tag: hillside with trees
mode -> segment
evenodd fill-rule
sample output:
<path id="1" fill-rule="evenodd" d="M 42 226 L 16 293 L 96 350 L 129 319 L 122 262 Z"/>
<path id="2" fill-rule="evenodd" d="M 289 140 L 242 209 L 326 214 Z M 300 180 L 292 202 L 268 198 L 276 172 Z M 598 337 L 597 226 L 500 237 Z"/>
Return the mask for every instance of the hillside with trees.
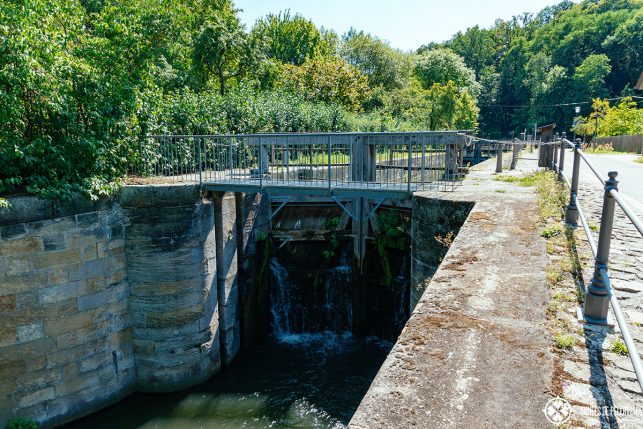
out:
<path id="1" fill-rule="evenodd" d="M 506 136 L 512 132 L 517 134 L 532 125 L 556 122 L 563 129 L 569 129 L 573 123 L 576 105 L 581 106 L 581 115 L 588 115 L 592 110 L 592 101 L 596 98 L 613 98 L 635 95 L 634 85 L 643 68 L 643 2 L 639 0 L 586 0 L 577 4 L 567 0 L 535 14 L 526 13 L 508 20 L 499 20 L 488 30 L 477 26 L 456 34 L 452 39 L 441 45 L 460 55 L 474 72 L 481 89 L 478 101 L 480 109 L 480 131 L 487 136 Z M 432 49 L 436 46 L 427 46 L 420 49 Z"/>
<path id="2" fill-rule="evenodd" d="M 489 136 L 506 136 L 534 123 L 557 122 L 568 128 L 573 121 L 574 107 L 548 105 L 587 100 L 582 114 L 589 114 L 592 98 L 632 95 L 632 86 L 643 67 L 643 0 L 587 0 L 577 5 L 566 0 L 535 15 L 527 14 L 497 23 L 489 29 L 473 27 L 442 44 L 429 44 L 412 53 L 399 51 L 375 36 L 354 29 L 341 36 L 301 16 L 284 11 L 265 16 L 246 29 L 232 0 L 9 0 L 0 5 L 0 195 L 21 192 L 52 198 L 66 198 L 78 192 L 93 198 L 112 194 L 122 180 L 143 136 L 150 134 L 197 134 L 322 131 L 377 131 L 471 129 Z"/>

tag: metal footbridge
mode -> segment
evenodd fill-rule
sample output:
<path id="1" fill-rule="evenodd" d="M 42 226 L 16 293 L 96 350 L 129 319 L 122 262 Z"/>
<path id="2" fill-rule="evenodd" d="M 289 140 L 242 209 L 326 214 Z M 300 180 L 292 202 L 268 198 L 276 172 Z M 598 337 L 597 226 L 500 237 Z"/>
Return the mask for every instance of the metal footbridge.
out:
<path id="1" fill-rule="evenodd" d="M 377 197 L 408 195 L 419 190 L 453 190 L 461 178 L 463 162 L 467 140 L 465 135 L 455 131 L 433 132 L 355 133 L 307 133 L 216 135 L 155 135 L 145 137 L 137 151 L 136 161 L 130 166 L 130 179 L 144 183 L 165 182 L 196 182 L 205 190 L 233 192 L 260 192 L 274 194 Z"/>

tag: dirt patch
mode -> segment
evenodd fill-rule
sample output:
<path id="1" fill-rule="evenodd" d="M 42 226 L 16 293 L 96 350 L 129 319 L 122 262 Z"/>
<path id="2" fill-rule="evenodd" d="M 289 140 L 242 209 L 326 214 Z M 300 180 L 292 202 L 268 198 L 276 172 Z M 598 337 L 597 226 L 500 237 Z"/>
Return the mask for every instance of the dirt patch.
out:
<path id="1" fill-rule="evenodd" d="M 458 256 L 457 260 L 448 263 L 442 266 L 443 269 L 455 271 L 467 271 L 468 268 L 467 265 L 479 261 L 476 255 L 470 254 L 464 254 Z"/>
<path id="2" fill-rule="evenodd" d="M 492 222 L 493 218 L 486 213 L 482 212 L 474 212 L 469 215 L 469 220 L 472 221 L 487 221 Z"/>
<path id="3" fill-rule="evenodd" d="M 485 331 L 485 330 L 493 327 L 493 324 L 487 321 L 452 312 L 449 312 L 438 315 L 440 316 L 428 315 L 422 316 L 417 322 L 413 324 L 413 328 L 422 329 L 422 328 L 429 329 L 433 327 L 452 329 L 473 329 L 479 331 Z"/>

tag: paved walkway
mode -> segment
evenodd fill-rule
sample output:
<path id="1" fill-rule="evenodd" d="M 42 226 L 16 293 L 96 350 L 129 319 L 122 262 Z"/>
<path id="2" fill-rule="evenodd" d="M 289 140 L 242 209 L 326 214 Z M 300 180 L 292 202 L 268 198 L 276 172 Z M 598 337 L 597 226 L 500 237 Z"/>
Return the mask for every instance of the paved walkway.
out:
<path id="1" fill-rule="evenodd" d="M 611 346 L 620 336 L 617 326 L 615 330 L 593 329 L 584 331 L 587 349 L 574 351 L 576 359 L 565 362 L 565 369 L 569 377 L 565 394 L 576 402 L 592 406 L 611 405 L 624 408 L 639 407 L 631 416 L 603 414 L 594 419 L 587 419 L 588 427 L 631 428 L 643 428 L 643 400 L 629 358 L 610 352 Z M 621 306 L 629 322 L 630 331 L 638 345 L 639 355 L 643 349 L 643 272 L 643 239 L 617 205 L 611 249 L 609 272 Z M 606 176 L 608 171 L 619 171 L 619 188 L 627 203 L 643 218 L 643 165 L 632 162 L 637 157 L 633 155 L 587 155 L 597 168 Z M 578 196 L 589 223 L 593 226 L 599 226 L 603 199 L 603 187 L 590 169 L 582 162 Z M 588 258 L 584 263 L 583 276 L 586 284 L 591 280 L 593 261 L 585 236 L 583 232 L 576 234 L 583 242 L 578 251 Z M 571 177 L 573 154 L 567 151 L 565 170 L 567 176 Z M 598 239 L 597 231 L 594 238 Z"/>
<path id="2" fill-rule="evenodd" d="M 545 239 L 539 237 L 535 190 L 493 179 L 494 159 L 485 168 L 471 173 L 460 189 L 452 193 L 418 193 L 414 198 L 434 198 L 472 201 L 476 203 L 426 290 L 394 347 L 379 372 L 349 425 L 351 429 L 376 428 L 544 428 L 549 426 L 542 411 L 550 397 L 554 360 L 547 333 L 546 309 L 548 297 L 545 275 L 546 262 Z M 536 167 L 533 161 L 519 166 L 530 172 Z"/>

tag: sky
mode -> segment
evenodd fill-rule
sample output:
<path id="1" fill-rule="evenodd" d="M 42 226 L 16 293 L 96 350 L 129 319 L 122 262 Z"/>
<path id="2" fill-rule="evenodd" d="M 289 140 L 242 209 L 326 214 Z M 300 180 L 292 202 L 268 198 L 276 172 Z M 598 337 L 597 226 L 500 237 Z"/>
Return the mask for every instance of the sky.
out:
<path id="1" fill-rule="evenodd" d="M 391 46 L 404 50 L 414 50 L 426 43 L 445 41 L 458 31 L 463 31 L 476 25 L 489 28 L 497 18 L 508 19 L 523 12 L 537 12 L 546 6 L 557 4 L 561 0 L 495 0 L 491 1 L 459 0 L 452 1 L 418 0 L 234 0 L 236 7 L 242 9 L 241 18 L 249 29 L 261 17 L 269 13 L 277 13 L 282 10 L 290 9 L 292 14 L 298 13 L 312 20 L 316 25 L 332 29 L 341 35 L 351 27 L 370 33 L 390 42 Z"/>

